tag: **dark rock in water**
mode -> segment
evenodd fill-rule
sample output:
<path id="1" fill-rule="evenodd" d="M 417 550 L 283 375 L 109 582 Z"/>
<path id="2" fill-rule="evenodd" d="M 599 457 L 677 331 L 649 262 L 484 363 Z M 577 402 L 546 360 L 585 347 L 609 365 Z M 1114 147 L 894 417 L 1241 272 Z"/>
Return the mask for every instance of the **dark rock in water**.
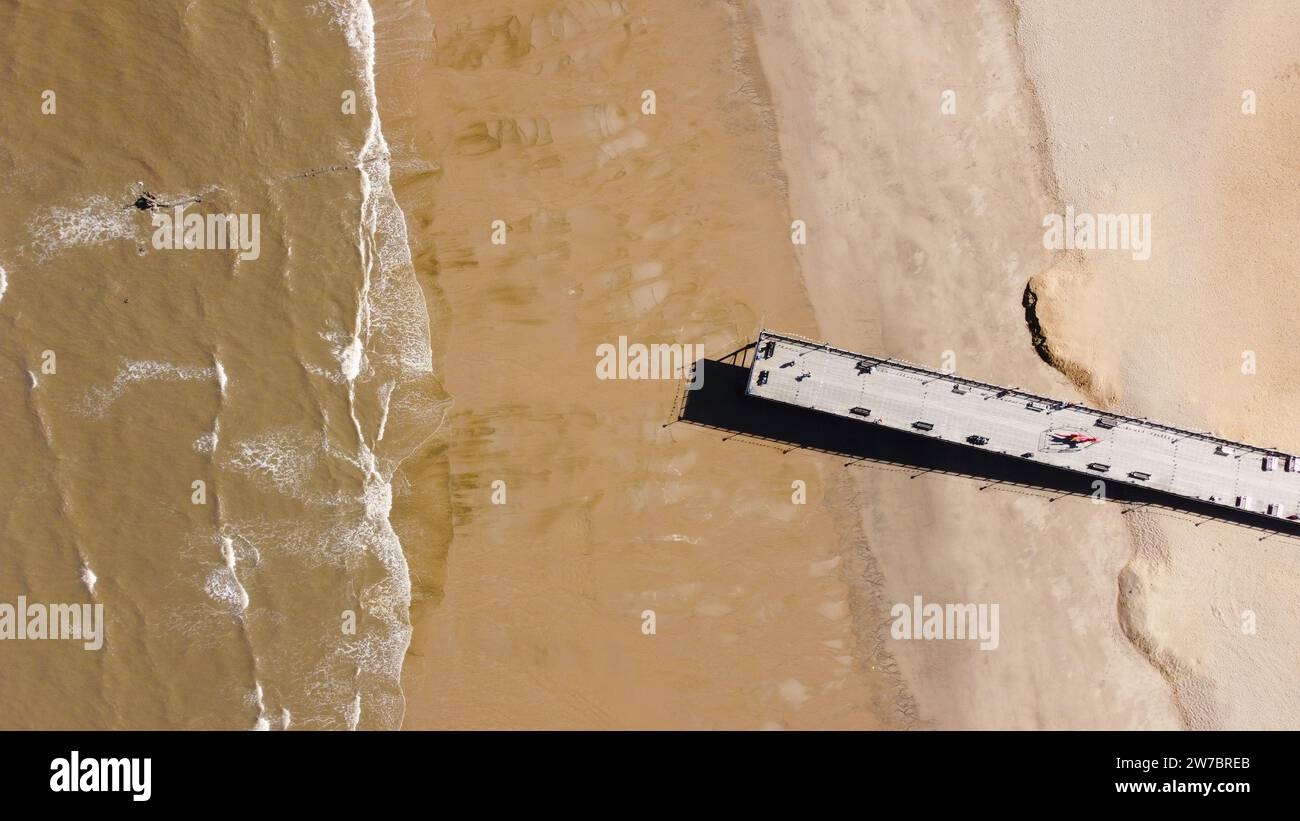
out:
<path id="1" fill-rule="evenodd" d="M 176 206 L 183 207 L 188 204 L 199 203 L 203 202 L 202 195 L 193 195 L 173 203 L 164 202 L 156 196 L 146 190 L 142 190 L 140 195 L 133 203 L 133 207 L 143 211 L 153 210 L 159 208 L 170 208 Z"/>

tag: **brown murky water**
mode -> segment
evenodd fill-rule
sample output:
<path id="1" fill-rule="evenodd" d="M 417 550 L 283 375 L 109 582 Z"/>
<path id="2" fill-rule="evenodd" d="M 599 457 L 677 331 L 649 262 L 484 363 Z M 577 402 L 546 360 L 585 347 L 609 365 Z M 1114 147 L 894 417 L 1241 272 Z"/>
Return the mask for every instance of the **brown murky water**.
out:
<path id="1" fill-rule="evenodd" d="M 127 1 L 86 4 L 25 0 L 0 7 L 0 499 L 0 603 L 102 603 L 106 639 L 98 651 L 71 640 L 0 640 L 0 725 L 11 727 L 396 727 L 404 714 L 398 673 L 410 636 L 408 567 L 389 517 L 396 465 L 433 432 L 440 418 L 424 299 L 414 279 L 403 216 L 389 186 L 390 159 L 375 102 L 373 16 L 365 2 L 239 4 Z M 181 235 L 195 247 L 168 247 L 158 224 L 180 214 L 243 216 L 243 244 L 221 248 L 217 230 Z"/>

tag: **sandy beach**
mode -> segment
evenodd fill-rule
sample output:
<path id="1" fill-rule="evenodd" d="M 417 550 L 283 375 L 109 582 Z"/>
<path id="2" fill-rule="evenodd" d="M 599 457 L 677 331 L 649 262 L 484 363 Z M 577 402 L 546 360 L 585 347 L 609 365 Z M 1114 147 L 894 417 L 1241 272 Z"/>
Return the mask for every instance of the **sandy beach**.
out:
<path id="1" fill-rule="evenodd" d="M 891 4 L 873 13 L 850 3 L 759 4 L 758 41 L 772 84 L 793 212 L 806 215 L 822 238 L 801 249 L 801 264 L 823 336 L 851 349 L 872 351 L 938 367 L 950 355 L 959 373 L 1067 399 L 1078 397 L 1073 385 L 1035 356 L 1021 304 L 1026 281 L 1052 262 L 1041 243 L 1041 215 L 1054 210 L 1050 169 L 1033 149 L 1043 143 L 1042 125 L 1020 64 L 1010 12 L 1003 4 Z M 978 481 L 929 477 L 923 482 L 883 471 L 863 471 L 853 479 L 858 499 L 875 501 L 854 505 L 882 573 L 886 601 L 1000 602 L 1002 645 L 994 653 L 942 642 L 891 642 L 924 726 L 956 728 L 1176 727 L 1176 713 L 1160 677 L 1126 639 L 1115 617 L 1115 579 L 1131 553 L 1118 509 L 1100 515 L 1086 500 L 1047 501 L 1048 496 L 1018 489 L 979 490 Z M 955 91 L 956 113 L 942 114 L 943 92 Z M 850 44 L 841 36 L 845 28 L 864 33 Z"/>
<path id="2" fill-rule="evenodd" d="M 1290 227 L 1300 204 L 1293 153 L 1300 117 L 1294 44 L 1300 34 L 1300 14 L 1292 3 L 1152 3 L 1140 8 L 1103 1 L 1079 16 L 1044 4 L 1028 4 L 1017 28 L 1042 104 L 1061 199 L 1082 211 L 1151 213 L 1153 239 L 1150 260 L 1134 261 L 1129 255 L 1100 253 L 1058 262 L 1034 280 L 1051 348 L 1085 378 L 1093 396 L 1135 415 L 1178 420 L 1192 427 L 1284 449 L 1300 448 L 1287 293 L 1297 257 Z M 1197 527 L 1178 518 L 1140 513 L 1126 517 L 1132 554 L 1119 577 L 1119 618 L 1126 632 L 1171 686 L 1183 725 L 1198 729 L 1300 727 L 1300 702 L 1288 680 L 1300 647 L 1300 561 L 1290 540 L 1222 526 Z M 1143 46 L 1156 26 L 1162 33 L 1159 50 Z"/>
<path id="3" fill-rule="evenodd" d="M 762 325 L 977 378 L 1291 448 L 1281 278 L 1292 251 L 1279 235 L 1296 205 L 1293 180 L 1270 168 L 1296 124 L 1280 95 L 1300 79 L 1284 60 L 1286 38 L 1263 13 L 1198 7 L 1175 28 L 1176 61 L 1143 49 L 1141 33 L 1171 11 L 928 2 L 860 4 L 843 0 L 639 3 L 458 2 L 396 5 L 427 18 L 435 48 L 385 73 L 381 35 L 380 99 L 402 100 L 383 120 L 405 142 L 411 173 L 393 182 L 409 223 L 450 410 L 441 433 L 396 482 L 395 517 L 415 582 L 414 635 L 403 673 L 407 727 L 1170 728 L 1296 724 L 1297 712 L 1282 678 L 1296 649 L 1296 561 L 1287 543 L 1161 511 L 1137 511 L 951 477 L 925 478 L 671 423 L 680 385 L 670 381 L 600 381 L 594 372 L 597 346 L 619 340 L 703 345 L 712 359 L 747 344 Z M 990 653 L 965 643 L 890 640 L 889 606 L 914 598 L 1001 604 L 1001 646 Z M 1044 249 L 1043 218 L 1067 206 L 1154 215 L 1152 259 Z M 433 504 L 451 512 L 446 532 L 405 532 L 397 519 Z M 1171 66 L 1191 63 L 1206 72 L 1192 97 Z M 1023 303 L 1029 286 L 1044 336 L 1036 352 Z M 1240 120 L 1243 87 L 1259 91 L 1261 114 Z M 1262 364 L 1250 379 L 1235 376 L 1247 348 Z M 791 220 L 807 224 L 807 245 L 791 244 Z M 1259 614 L 1256 635 L 1239 629 L 1243 609 Z M 1262 27 L 1273 31 L 1262 48 L 1247 43 Z M 806 505 L 792 502 L 794 482 L 807 487 Z M 645 611 L 655 611 L 655 634 L 642 632 Z M 1186 189 L 1189 164 L 1202 188 Z"/>

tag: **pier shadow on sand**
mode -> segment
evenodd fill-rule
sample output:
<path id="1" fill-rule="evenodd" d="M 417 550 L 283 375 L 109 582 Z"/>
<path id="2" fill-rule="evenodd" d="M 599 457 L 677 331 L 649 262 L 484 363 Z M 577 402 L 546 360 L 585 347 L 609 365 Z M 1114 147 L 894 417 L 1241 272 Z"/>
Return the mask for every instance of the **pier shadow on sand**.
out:
<path id="1" fill-rule="evenodd" d="M 752 344 L 720 360 L 703 360 L 704 379 L 697 390 L 682 390 L 676 420 L 789 447 L 818 451 L 858 461 L 917 469 L 914 479 L 922 480 L 924 473 L 942 473 L 981 481 L 981 491 L 999 485 L 1028 487 L 1056 494 L 1091 497 L 1095 478 L 1029 459 L 1006 455 L 749 396 L 744 393 L 749 369 L 744 363 Z M 1205 521 L 1218 520 L 1269 533 L 1300 537 L 1300 522 L 1232 508 L 1110 480 L 1105 485 L 1106 500 L 1126 505 L 1155 507 L 1186 513 Z"/>

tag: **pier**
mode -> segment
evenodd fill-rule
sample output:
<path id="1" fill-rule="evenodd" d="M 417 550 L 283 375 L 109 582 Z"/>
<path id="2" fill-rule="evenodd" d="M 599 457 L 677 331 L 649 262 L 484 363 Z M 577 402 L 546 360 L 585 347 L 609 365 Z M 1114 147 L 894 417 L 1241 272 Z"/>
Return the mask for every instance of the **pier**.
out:
<path id="1" fill-rule="evenodd" d="M 756 343 L 745 389 L 746 395 L 922 437 L 1062 469 L 1106 483 L 1120 483 L 1285 521 L 1300 515 L 1300 459 L 1291 454 L 1083 406 L 935 371 L 898 360 L 849 352 L 807 340 L 763 330 Z"/>

